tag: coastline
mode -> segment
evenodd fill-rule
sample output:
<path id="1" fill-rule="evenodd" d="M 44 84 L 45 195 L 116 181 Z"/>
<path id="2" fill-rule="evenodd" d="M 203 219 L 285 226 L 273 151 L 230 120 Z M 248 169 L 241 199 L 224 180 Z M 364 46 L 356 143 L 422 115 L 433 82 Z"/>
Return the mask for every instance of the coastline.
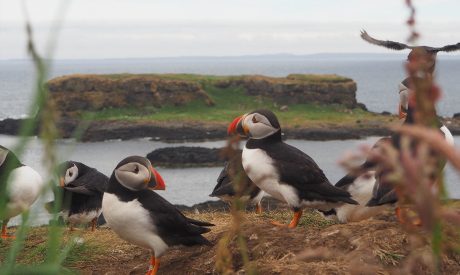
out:
<path id="1" fill-rule="evenodd" d="M 186 142 L 195 142 L 225 140 L 227 137 L 226 129 L 227 125 L 223 123 L 204 123 L 192 122 L 188 123 L 182 122 L 176 123 L 168 122 L 117 120 L 101 120 L 84 123 L 80 123 L 75 119 L 61 119 L 57 124 L 61 138 L 71 138 L 75 137 L 75 133 L 84 128 L 83 133 L 78 140 L 82 142 L 93 142 L 119 139 L 124 140 L 143 138 L 149 138 L 156 141 L 161 141 L 169 143 Z M 360 122 L 353 125 L 345 125 L 329 124 L 317 125 L 310 127 L 287 127 L 283 128 L 283 138 L 318 141 L 339 140 L 360 139 L 372 136 L 386 136 L 392 133 L 388 127 L 394 122 L 384 125 L 379 122 Z M 11 135 L 15 136 L 19 135 L 21 122 L 22 124 L 26 119 L 5 119 L 0 121 L 0 134 Z M 442 121 L 449 128 L 453 135 L 460 135 L 460 118 L 443 118 Z M 33 137 L 38 134 L 39 130 L 38 127 L 32 133 Z"/>

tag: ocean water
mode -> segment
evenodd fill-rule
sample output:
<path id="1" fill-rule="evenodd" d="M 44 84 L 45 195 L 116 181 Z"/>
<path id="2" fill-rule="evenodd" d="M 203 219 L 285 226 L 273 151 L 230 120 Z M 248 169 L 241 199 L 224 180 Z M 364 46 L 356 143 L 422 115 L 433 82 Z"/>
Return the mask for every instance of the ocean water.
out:
<path id="1" fill-rule="evenodd" d="M 104 74 L 109 73 L 190 73 L 224 75 L 257 74 L 272 76 L 285 76 L 292 73 L 318 73 L 337 74 L 349 77 L 355 80 L 358 84 L 357 99 L 367 106 L 369 110 L 379 112 L 385 111 L 396 112 L 398 100 L 398 84 L 405 76 L 403 65 L 404 55 L 345 55 L 289 56 L 281 56 L 202 58 L 174 58 L 99 60 L 62 60 L 53 62 L 49 74 L 51 78 L 67 74 L 84 73 Z M 26 115 L 30 104 L 34 81 L 34 69 L 28 61 L 20 60 L 0 60 L 0 119 L 8 117 L 21 117 Z M 455 113 L 460 112 L 460 90 L 457 80 L 460 75 L 460 58 L 453 56 L 439 56 L 437 70 L 438 81 L 444 92 L 438 107 L 438 113 L 443 116 L 451 116 Z"/>
<path id="2" fill-rule="evenodd" d="M 85 143 L 76 143 L 69 140 L 61 140 L 56 142 L 58 155 L 61 160 L 76 160 L 96 168 L 103 173 L 110 176 L 118 162 L 129 155 L 139 155 L 144 156 L 151 151 L 158 148 L 170 146 L 199 146 L 211 148 L 224 146 L 224 141 L 188 143 L 179 143 L 169 144 L 142 139 L 123 141 L 112 141 Z M 215 199 L 208 196 L 212 191 L 222 167 L 202 168 L 181 168 L 175 169 L 156 167 L 166 183 L 166 190 L 157 192 L 174 204 L 181 204 L 190 206 L 197 203 Z M 364 144 L 373 145 L 378 138 L 371 137 L 362 140 L 328 141 L 314 141 L 288 140 L 287 142 L 305 152 L 312 157 L 323 170 L 331 183 L 335 183 L 346 174 L 343 168 L 338 165 L 338 161 L 345 153 L 355 149 Z M 43 154 L 43 147 L 38 138 L 30 138 L 28 145 L 21 159 L 23 163 L 35 169 L 41 174 L 46 176 L 45 169 L 42 164 Z M 46 194 L 35 203 L 32 210 L 33 224 L 40 224 L 47 223 L 49 216 L 43 207 L 44 203 L 52 200 L 52 194 Z M 454 198 L 460 198 L 460 186 L 458 173 L 449 166 L 446 169 L 446 181 L 450 196 Z M 17 142 L 17 137 L 0 135 L 0 144 L 12 148 Z M 11 224 L 17 224 L 20 220 L 20 216 L 11 220 Z M 456 142 L 460 145 L 460 137 L 456 137 Z"/>

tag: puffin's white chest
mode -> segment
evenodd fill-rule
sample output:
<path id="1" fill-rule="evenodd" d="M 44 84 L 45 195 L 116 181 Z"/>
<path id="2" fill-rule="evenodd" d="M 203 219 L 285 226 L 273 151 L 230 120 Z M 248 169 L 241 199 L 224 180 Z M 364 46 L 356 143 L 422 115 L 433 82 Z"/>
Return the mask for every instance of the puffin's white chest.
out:
<path id="1" fill-rule="evenodd" d="M 7 206 L 7 217 L 13 217 L 28 209 L 35 201 L 38 197 L 41 191 L 43 186 L 43 182 L 41 177 L 35 170 L 30 167 L 26 166 L 22 166 L 13 170 L 10 175 L 8 181 L 8 191 L 7 189 L 9 200 Z"/>
<path id="2" fill-rule="evenodd" d="M 118 235 L 123 239 L 134 244 L 154 251 L 156 256 L 160 256 L 169 246 L 157 235 L 157 231 L 148 210 L 142 207 L 141 203 L 137 199 L 127 202 L 120 201 L 116 195 L 108 193 L 104 193 L 102 204 L 103 213 L 108 225 Z"/>
<path id="3" fill-rule="evenodd" d="M 245 147 L 242 154 L 242 162 L 244 170 L 250 179 L 261 189 L 273 197 L 279 200 L 284 201 L 293 206 L 297 206 L 299 202 L 296 192 L 291 186 L 284 184 L 280 184 L 280 178 L 272 159 L 261 149 L 249 149 Z"/>
<path id="4" fill-rule="evenodd" d="M 375 177 L 375 173 L 376 172 L 372 171 L 358 177 L 346 190 L 351 194 L 353 199 L 357 201 L 360 204 L 358 205 L 345 204 L 341 206 L 336 208 L 337 216 L 340 222 L 354 222 L 364 220 L 376 215 L 381 212 L 387 208 L 387 206 L 366 207 L 366 203 L 372 198 L 373 189 L 376 181 Z"/>

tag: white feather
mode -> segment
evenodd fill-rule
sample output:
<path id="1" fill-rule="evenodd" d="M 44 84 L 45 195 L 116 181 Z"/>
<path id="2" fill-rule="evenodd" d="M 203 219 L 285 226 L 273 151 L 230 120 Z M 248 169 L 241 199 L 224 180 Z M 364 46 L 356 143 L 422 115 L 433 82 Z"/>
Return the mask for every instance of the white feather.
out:
<path id="1" fill-rule="evenodd" d="M 68 214 L 65 216 L 63 217 L 67 217 L 69 218 L 65 218 L 72 224 L 76 224 L 74 225 L 81 224 L 86 224 L 90 222 L 94 219 L 99 217 L 102 211 L 103 210 L 91 210 L 93 211 L 89 211 L 80 213 L 73 214 L 69 216 L 67 216 Z"/>
<path id="2" fill-rule="evenodd" d="M 366 204 L 372 197 L 373 192 L 373 188 L 376 181 L 375 176 L 375 172 L 371 171 L 366 173 L 355 179 L 355 180 L 346 190 L 351 194 L 353 199 L 357 201 L 360 204 L 358 205 L 345 204 L 335 208 L 336 210 L 338 220 L 343 223 L 360 221 L 374 216 L 389 208 L 390 206 L 386 205 L 371 207 L 367 207 Z"/>
<path id="3" fill-rule="evenodd" d="M 149 212 L 141 204 L 137 199 L 127 202 L 120 201 L 117 196 L 109 193 L 104 193 L 102 204 L 103 213 L 108 225 L 121 238 L 129 242 L 144 248 L 152 250 L 154 253 L 155 257 L 159 257 L 167 250 L 168 246 L 156 233 L 157 231 Z"/>
<path id="4" fill-rule="evenodd" d="M 36 200 L 40 194 L 43 186 L 43 181 L 41 177 L 35 170 L 30 167 L 26 166 L 21 166 L 21 167 L 14 169 L 11 173 L 8 180 L 8 190 L 7 188 L 8 195 L 8 199 L 6 215 L 8 219 L 13 217 L 29 209 L 29 208 Z"/>

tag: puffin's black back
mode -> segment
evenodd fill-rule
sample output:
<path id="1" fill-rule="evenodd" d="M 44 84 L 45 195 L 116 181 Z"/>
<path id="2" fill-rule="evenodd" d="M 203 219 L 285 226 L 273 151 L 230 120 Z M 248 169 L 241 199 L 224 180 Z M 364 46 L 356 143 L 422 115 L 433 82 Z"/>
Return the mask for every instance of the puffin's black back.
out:
<path id="1" fill-rule="evenodd" d="M 5 150 L 9 151 L 5 159 L 0 167 L 0 186 L 5 186 L 6 188 L 6 182 L 11 172 L 15 169 L 23 166 L 25 165 L 21 163 L 18 158 L 13 152 L 6 148 L 0 145 L 1 150 Z"/>
<path id="2" fill-rule="evenodd" d="M 298 149 L 281 141 L 281 129 L 274 134 L 263 139 L 249 139 L 245 148 L 252 149 L 262 149 L 268 156 L 274 160 L 274 165 L 277 169 L 280 176 L 280 181 L 291 185 L 297 189 L 300 198 L 310 201 L 315 200 L 333 202 L 344 202 L 352 204 L 358 204 L 352 199 L 350 194 L 346 191 L 336 187 L 331 184 L 323 172 L 311 157 Z"/>
<path id="3" fill-rule="evenodd" d="M 257 196 L 261 191 L 250 179 L 245 172 L 242 163 L 242 150 L 238 150 L 230 160 L 226 163 L 217 180 L 217 184 L 213 190 L 212 194 L 210 196 L 216 197 L 223 196 L 235 196 L 236 192 L 233 185 L 233 181 L 232 177 L 236 177 L 239 182 L 242 193 L 241 195 L 249 195 L 251 199 Z"/>

